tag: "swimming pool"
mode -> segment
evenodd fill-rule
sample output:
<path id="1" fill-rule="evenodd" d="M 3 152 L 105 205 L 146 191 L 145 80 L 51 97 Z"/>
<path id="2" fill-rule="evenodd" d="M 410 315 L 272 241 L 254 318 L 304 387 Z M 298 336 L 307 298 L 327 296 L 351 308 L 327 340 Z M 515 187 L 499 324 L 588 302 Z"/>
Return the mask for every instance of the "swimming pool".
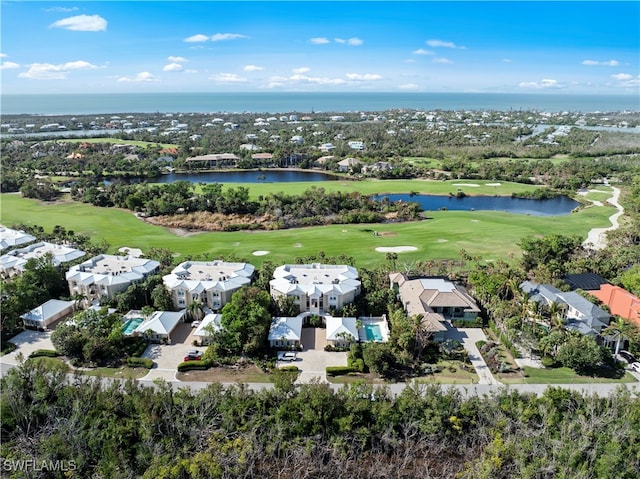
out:
<path id="1" fill-rule="evenodd" d="M 136 328 L 143 322 L 143 318 L 131 318 L 124 324 L 123 329 L 123 334 L 126 335 L 131 335 Z"/>
<path id="2" fill-rule="evenodd" d="M 364 324 L 364 327 L 367 341 L 383 341 L 383 338 L 380 326 L 376 324 Z"/>

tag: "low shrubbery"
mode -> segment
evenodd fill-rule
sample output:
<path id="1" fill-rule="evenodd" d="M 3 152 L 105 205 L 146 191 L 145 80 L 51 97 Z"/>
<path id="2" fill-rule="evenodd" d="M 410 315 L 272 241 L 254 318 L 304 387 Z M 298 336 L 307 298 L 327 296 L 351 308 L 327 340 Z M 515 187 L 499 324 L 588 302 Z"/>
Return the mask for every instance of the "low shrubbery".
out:
<path id="1" fill-rule="evenodd" d="M 293 365 L 287 365 L 289 366 L 285 366 L 278 368 L 282 371 L 287 372 L 298 372 L 299 370 L 299 368 L 297 366 Z"/>
<path id="2" fill-rule="evenodd" d="M 503 333 L 499 331 L 494 322 L 490 321 L 489 326 L 490 330 L 495 334 L 515 358 L 521 357 L 518 351 L 512 343 L 510 339 Z"/>
<path id="3" fill-rule="evenodd" d="M 204 370 L 209 369 L 212 365 L 212 361 L 207 359 L 204 360 L 183 362 L 178 364 L 177 369 L 180 373 L 181 372 L 192 370 Z"/>
<path id="4" fill-rule="evenodd" d="M 147 358 L 134 357 L 131 357 L 127 358 L 127 366 L 132 368 L 139 367 L 143 368 L 150 369 L 153 367 L 153 362 L 151 359 Z"/>
<path id="5" fill-rule="evenodd" d="M 344 366 L 326 366 L 326 372 L 327 376 L 331 376 L 346 375 L 358 372 L 358 369 L 354 367 Z"/>
<path id="6" fill-rule="evenodd" d="M 29 358 L 42 357 L 51 357 L 53 358 L 58 357 L 61 355 L 55 350 L 43 349 L 39 349 L 34 351 L 29 355 Z"/>
<path id="7" fill-rule="evenodd" d="M 505 361 L 500 351 L 500 344 L 493 342 L 485 342 L 481 345 L 479 340 L 476 344 L 487 365 L 492 373 L 505 373 L 510 372 L 512 368 L 509 363 Z"/>
<path id="8" fill-rule="evenodd" d="M 14 343 L 7 341 L 3 341 L 1 345 L 1 353 L 2 355 L 10 353 L 14 351 L 17 347 Z"/>

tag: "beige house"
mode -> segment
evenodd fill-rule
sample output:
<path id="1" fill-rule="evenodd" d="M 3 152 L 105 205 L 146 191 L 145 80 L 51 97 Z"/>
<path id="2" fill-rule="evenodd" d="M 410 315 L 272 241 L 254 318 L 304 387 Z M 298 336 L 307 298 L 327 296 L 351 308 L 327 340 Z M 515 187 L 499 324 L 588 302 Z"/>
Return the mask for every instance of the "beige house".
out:
<path id="1" fill-rule="evenodd" d="M 283 265 L 275 269 L 270 285 L 271 296 L 276 300 L 280 297 L 287 296 L 293 297 L 301 312 L 309 312 L 313 314 L 321 315 L 332 309 L 340 310 L 345 304 L 352 303 L 361 290 L 361 283 L 358 279 L 358 273 L 356 269 L 347 265 L 330 265 L 314 263 L 306 265 Z"/>
<path id="2" fill-rule="evenodd" d="M 170 274 L 163 277 L 163 282 L 166 288 L 170 292 L 174 305 L 178 309 L 187 308 L 192 302 L 197 301 L 213 310 L 219 310 L 230 300 L 233 293 L 245 285 L 249 285 L 255 269 L 253 265 L 246 263 L 227 262 L 217 260 L 205 262 L 191 261 L 184 262 L 174 268 Z"/>
<path id="3" fill-rule="evenodd" d="M 409 316 L 421 315 L 423 327 L 434 335 L 434 340 L 441 340 L 444 333 L 447 329 L 444 323 L 448 320 L 472 320 L 476 319 L 480 311 L 474 299 L 467 293 L 466 289 L 443 278 L 433 277 L 409 279 L 403 273 L 391 273 L 390 280 L 392 289 L 396 290 L 405 310 Z"/>
<path id="4" fill-rule="evenodd" d="M 91 302 L 98 300 L 102 297 L 112 298 L 115 293 L 126 290 L 133 283 L 141 281 L 146 277 L 158 271 L 160 266 L 158 261 L 130 256 L 99 255 L 69 269 L 66 275 L 71 295 L 80 294 L 84 296 Z"/>

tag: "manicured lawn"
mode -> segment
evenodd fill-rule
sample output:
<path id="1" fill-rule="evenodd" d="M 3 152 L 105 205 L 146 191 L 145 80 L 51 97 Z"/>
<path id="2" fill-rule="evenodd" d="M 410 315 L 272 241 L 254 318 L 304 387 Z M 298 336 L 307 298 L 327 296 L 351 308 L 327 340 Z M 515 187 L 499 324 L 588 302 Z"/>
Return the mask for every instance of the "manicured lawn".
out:
<path id="1" fill-rule="evenodd" d="M 403 162 L 413 165 L 430 168 L 440 168 L 442 164 L 442 160 L 437 159 L 433 158 L 423 157 L 403 157 Z"/>
<path id="2" fill-rule="evenodd" d="M 81 374 L 90 376 L 116 378 L 131 379 L 138 379 L 147 375 L 150 370 L 143 368 L 134 368 L 124 367 L 116 368 L 101 367 L 88 370 L 77 371 Z"/>
<path id="3" fill-rule="evenodd" d="M 516 380 L 510 381 L 504 380 L 505 383 L 546 384 L 573 384 L 596 383 L 628 383 L 637 382 L 637 379 L 627 372 L 622 378 L 595 377 L 591 376 L 581 376 L 571 369 L 566 367 L 554 368 L 536 368 L 525 366 L 523 369 L 527 377 L 521 380 Z"/>
<path id="4" fill-rule="evenodd" d="M 478 382 L 478 377 L 475 371 L 467 371 L 462 368 L 463 362 L 452 360 L 441 360 L 436 364 L 442 368 L 441 372 L 415 378 L 414 381 L 418 383 L 423 383 L 430 384 L 434 383 L 447 384 L 470 384 Z M 449 370 L 450 367 L 455 368 L 454 372 Z M 474 370 L 471 366 L 470 370 Z"/>
<path id="5" fill-rule="evenodd" d="M 483 261 L 504 260 L 519 256 L 521 252 L 518 242 L 525 236 L 557 233 L 576 234 L 585 238 L 590 228 L 607 226 L 611 209 L 606 207 L 590 207 L 566 216 L 542 217 L 483 211 L 468 212 L 456 211 L 429 212 L 428 219 L 416 222 L 360 225 L 334 225 L 273 231 L 200 233 L 187 237 L 174 234 L 165 228 L 145 223 L 130 212 L 111 208 L 100 208 L 76 202 L 48 204 L 11 194 L 1 194 L 1 223 L 8 226 L 18 223 L 38 224 L 50 232 L 57 225 L 107 241 L 112 252 L 123 246 L 140 248 L 144 251 L 152 247 L 162 247 L 178 253 L 178 257 L 207 255 L 212 258 L 232 253 L 257 266 L 268 259 L 278 264 L 291 261 L 297 256 L 305 256 L 324 251 L 326 255 L 335 256 L 344 253 L 356 259 L 356 266 L 370 267 L 385 261 L 386 254 L 375 251 L 377 246 L 415 246 L 417 251 L 399 253 L 399 262 L 407 262 L 448 258 L 458 258 L 460 249 L 464 248 L 469 254 L 480 257 Z M 270 251 L 266 256 L 253 256 L 253 251 Z"/>
<path id="6" fill-rule="evenodd" d="M 261 369 L 254 365 L 250 365 L 246 367 L 238 369 L 234 369 L 230 367 L 217 367 L 206 370 L 196 370 L 184 372 L 178 372 L 175 377 L 181 381 L 221 382 L 232 383 L 268 383 L 273 382 L 273 377 L 268 373 L 263 372 Z"/>
<path id="7" fill-rule="evenodd" d="M 25 364 L 43 364 L 49 369 L 65 372 L 69 372 L 70 368 L 64 361 L 62 358 L 54 358 L 41 356 L 43 357 L 39 357 L 29 358 L 25 360 Z"/>
<path id="8" fill-rule="evenodd" d="M 137 146 L 143 148 L 145 148 L 150 145 L 155 146 L 159 146 L 162 148 L 168 148 L 179 147 L 175 144 L 171 144 L 151 142 L 132 140 L 126 140 L 117 138 L 109 137 L 101 138 L 97 137 L 95 138 L 78 138 L 57 140 L 58 143 L 99 143 L 122 144 Z"/>
<path id="9" fill-rule="evenodd" d="M 590 191 L 584 196 L 588 199 L 592 201 L 599 201 L 604 203 L 605 202 L 612 196 L 610 192 L 608 193 L 604 191 L 592 192 Z"/>

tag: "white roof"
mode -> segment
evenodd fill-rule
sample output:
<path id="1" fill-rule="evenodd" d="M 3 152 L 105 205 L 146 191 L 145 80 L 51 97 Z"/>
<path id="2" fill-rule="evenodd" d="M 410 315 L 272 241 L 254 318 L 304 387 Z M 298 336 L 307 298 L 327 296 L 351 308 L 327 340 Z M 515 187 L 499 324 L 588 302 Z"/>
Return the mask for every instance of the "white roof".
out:
<path id="1" fill-rule="evenodd" d="M 22 231 L 14 230 L 0 225 L 0 251 L 8 248 L 17 246 L 34 241 L 37 239 L 33 236 Z"/>
<path id="2" fill-rule="evenodd" d="M 250 283 L 255 267 L 247 263 L 235 263 L 216 260 L 217 261 L 205 262 L 188 261 L 182 263 L 172 270 L 170 274 L 163 277 L 164 284 L 169 288 L 174 289 L 183 288 L 193 292 L 201 292 L 207 290 L 232 291 Z"/>
<path id="3" fill-rule="evenodd" d="M 134 331 L 143 334 L 150 330 L 157 334 L 170 334 L 185 314 L 186 310 L 183 310 L 178 312 L 156 311 L 147 319 L 140 324 Z"/>
<path id="4" fill-rule="evenodd" d="M 62 263 L 69 262 L 84 256 L 85 252 L 70 247 L 44 242 L 40 242 L 18 249 L 14 250 L 0 257 L 0 268 L 6 270 L 11 268 L 23 271 L 28 260 L 33 258 L 35 259 L 40 258 L 49 253 L 52 255 L 52 262 L 56 267 Z"/>
<path id="5" fill-rule="evenodd" d="M 349 339 L 358 340 L 359 336 L 355 317 L 344 317 L 338 318 L 330 316 L 325 316 L 326 328 L 326 339 L 331 341 Z"/>
<path id="6" fill-rule="evenodd" d="M 221 322 L 222 315 L 218 314 L 210 313 L 205 316 L 193 334 L 196 336 L 209 336 L 210 334 L 209 329 L 211 328 L 215 331 L 221 331 L 223 328 Z"/>
<path id="7" fill-rule="evenodd" d="M 301 293 L 310 296 L 318 296 L 332 292 L 343 294 L 359 290 L 361 283 L 358 279 L 358 273 L 356 269 L 347 265 L 327 265 L 318 263 L 309 265 L 284 265 L 277 268 L 272 275 L 274 279 L 270 281 L 271 288 L 285 294 Z"/>
<path id="8" fill-rule="evenodd" d="M 74 302 L 72 301 L 67 301 L 52 299 L 35 308 L 27 313 L 20 316 L 22 319 L 41 322 L 46 322 L 46 320 L 63 312 L 68 309 L 73 308 Z"/>
<path id="9" fill-rule="evenodd" d="M 80 281 L 86 284 L 122 284 L 141 280 L 148 274 L 153 272 L 160 268 L 160 264 L 158 261 L 130 256 L 98 255 L 78 265 L 73 266 L 66 274 L 67 280 L 72 280 Z"/>
<path id="10" fill-rule="evenodd" d="M 268 338 L 269 341 L 276 340 L 300 341 L 302 325 L 302 315 L 294 317 L 277 317 L 273 318 L 270 328 Z"/>

